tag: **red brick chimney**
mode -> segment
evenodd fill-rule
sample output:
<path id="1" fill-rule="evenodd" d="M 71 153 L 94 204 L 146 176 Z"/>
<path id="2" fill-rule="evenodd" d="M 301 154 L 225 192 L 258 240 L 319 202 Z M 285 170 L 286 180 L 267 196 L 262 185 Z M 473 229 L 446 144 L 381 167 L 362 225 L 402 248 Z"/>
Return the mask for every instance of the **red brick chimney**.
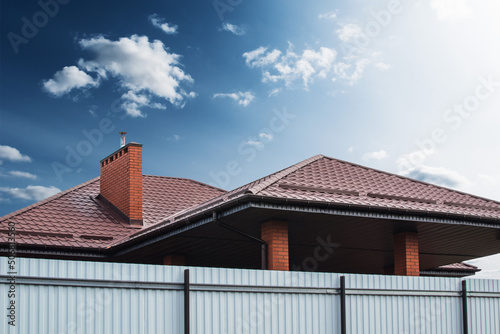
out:
<path id="1" fill-rule="evenodd" d="M 100 198 L 104 197 L 104 201 L 109 203 L 132 225 L 142 225 L 142 205 L 143 201 L 142 192 L 143 187 L 142 182 L 142 144 L 135 143 L 131 142 L 118 150 L 101 161 L 100 192 Z"/>

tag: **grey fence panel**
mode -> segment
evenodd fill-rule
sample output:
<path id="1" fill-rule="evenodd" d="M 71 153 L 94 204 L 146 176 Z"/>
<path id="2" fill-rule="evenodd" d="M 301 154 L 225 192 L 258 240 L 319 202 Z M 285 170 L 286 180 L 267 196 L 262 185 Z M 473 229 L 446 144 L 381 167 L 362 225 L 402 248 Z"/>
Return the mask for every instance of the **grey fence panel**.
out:
<path id="1" fill-rule="evenodd" d="M 218 269 L 210 268 L 191 268 L 191 283 L 199 284 L 240 285 L 239 292 L 230 292 L 196 291 L 192 292 L 191 313 L 196 320 L 192 324 L 192 333 L 324 333 L 340 333 L 339 297 L 335 290 L 339 285 L 339 274 L 332 274 L 251 270 Z M 301 288 L 293 290 L 279 290 L 283 293 L 273 293 L 278 287 Z M 260 289 L 260 287 L 272 287 L 268 289 Z"/>
<path id="2" fill-rule="evenodd" d="M 7 259 L 0 256 L 0 307 L 5 313 L 0 324 L 0 333 L 48 333 L 52 334 L 75 333 L 184 333 L 184 271 L 187 267 L 52 260 L 20 258 L 16 259 L 16 327 L 9 326 L 6 320 L 9 289 Z M 287 272 L 190 267 L 190 321 L 191 333 L 209 334 L 230 333 L 322 333 L 341 334 L 340 295 L 340 274 L 326 273 Z M 445 333 L 463 333 L 462 316 L 461 279 L 452 278 L 412 277 L 350 274 L 346 276 L 346 305 L 347 333 Z M 472 280 L 467 281 L 469 333 L 500 333 L 500 280 Z"/>
<path id="3" fill-rule="evenodd" d="M 459 293 L 461 281 L 455 278 L 408 277 L 369 275 L 346 275 L 347 289 L 348 320 L 347 333 L 354 333 L 444 333 L 461 333 L 461 302 Z"/>
<path id="4" fill-rule="evenodd" d="M 181 333 L 183 329 L 183 295 L 182 290 L 134 287 L 139 282 L 182 282 L 183 268 L 124 264 L 66 261 L 39 259 L 27 259 L 17 258 L 17 275 L 15 288 L 16 298 L 16 327 L 9 326 L 3 313 L 0 328 L 0 333 L 38 333 L 43 334 L 104 333 Z M 9 284 L 0 284 L 0 296 L 1 308 L 6 310 Z M 0 274 L 6 275 L 7 258 L 0 258 Z M 126 287 L 114 288 L 120 282 L 127 282 Z"/>
<path id="5" fill-rule="evenodd" d="M 233 293 L 195 292 L 192 297 L 191 315 L 196 320 L 192 322 L 192 333 L 292 333 L 339 333 L 339 325 L 340 321 L 338 296 L 313 294 L 288 294 L 266 293 Z"/>
<path id="6" fill-rule="evenodd" d="M 469 333 L 500 333 L 500 280 L 478 280 L 468 279 L 467 281 L 469 320 Z"/>

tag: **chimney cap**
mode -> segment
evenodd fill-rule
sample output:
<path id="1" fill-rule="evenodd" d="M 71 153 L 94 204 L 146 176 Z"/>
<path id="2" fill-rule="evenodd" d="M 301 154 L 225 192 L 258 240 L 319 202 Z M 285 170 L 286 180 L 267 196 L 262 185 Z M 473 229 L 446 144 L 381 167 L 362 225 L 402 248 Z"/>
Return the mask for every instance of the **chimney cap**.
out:
<path id="1" fill-rule="evenodd" d="M 126 143 L 125 134 L 126 136 L 127 132 L 119 132 L 120 136 L 120 147 L 124 147 Z"/>
<path id="2" fill-rule="evenodd" d="M 100 160 L 101 163 L 111 157 L 123 150 L 131 146 L 140 147 L 144 146 L 143 145 L 135 142 L 131 142 L 129 143 L 115 151 L 104 158 Z"/>

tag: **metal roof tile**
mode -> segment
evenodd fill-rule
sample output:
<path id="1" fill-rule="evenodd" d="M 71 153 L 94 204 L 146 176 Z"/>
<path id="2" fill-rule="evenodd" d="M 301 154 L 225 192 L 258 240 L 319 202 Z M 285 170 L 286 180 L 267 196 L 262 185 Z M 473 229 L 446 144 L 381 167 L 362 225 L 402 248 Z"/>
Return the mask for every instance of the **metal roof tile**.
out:
<path id="1" fill-rule="evenodd" d="M 24 231 L 17 236 L 16 241 L 20 244 L 97 248 L 106 247 L 112 242 L 126 238 L 137 231 L 118 222 L 104 209 L 91 199 L 99 194 L 99 177 L 78 186 L 0 218 L 0 230 L 7 230 L 9 221 L 15 222 L 17 231 Z M 143 175 L 143 206 L 145 227 L 152 225 L 160 221 L 166 216 L 200 203 L 221 194 L 226 191 L 187 179 Z M 82 238 L 79 236 L 89 234 L 89 231 L 95 232 L 104 238 Z M 7 242 L 6 234 L 0 232 L 0 242 Z M 71 238 L 61 238 L 56 235 L 66 234 L 74 236 Z"/>

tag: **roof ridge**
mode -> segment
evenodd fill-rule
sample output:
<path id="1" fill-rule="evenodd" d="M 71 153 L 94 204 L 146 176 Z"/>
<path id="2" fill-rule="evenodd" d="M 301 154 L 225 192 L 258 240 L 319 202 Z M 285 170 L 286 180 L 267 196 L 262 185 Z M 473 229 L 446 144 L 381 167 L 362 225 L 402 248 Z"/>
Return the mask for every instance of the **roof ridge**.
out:
<path id="1" fill-rule="evenodd" d="M 468 193 L 462 191 L 431 183 L 411 178 L 407 176 L 385 171 L 355 163 L 327 156 L 323 156 L 325 158 L 358 167 L 367 169 L 384 174 L 391 176 L 393 176 L 410 181 L 420 183 L 429 186 L 435 187 L 452 192 L 482 200 L 488 202 L 492 202 L 500 205 L 500 201 L 495 200 L 480 196 Z"/>
<path id="2" fill-rule="evenodd" d="M 325 157 L 325 156 L 319 154 L 295 164 L 269 176 L 269 179 L 259 183 L 252 187 L 248 188 L 246 192 L 249 192 L 253 194 L 256 194 L 261 191 L 282 179 L 294 172 L 312 163 Z"/>
<path id="3" fill-rule="evenodd" d="M 28 211 L 35 208 L 43 205 L 51 201 L 61 197 L 69 193 L 77 190 L 99 180 L 101 176 L 99 176 L 92 179 L 70 188 L 66 190 L 60 192 L 54 195 L 37 202 L 8 214 L 4 216 L 0 217 L 0 221 L 3 221 L 12 217 Z"/>

